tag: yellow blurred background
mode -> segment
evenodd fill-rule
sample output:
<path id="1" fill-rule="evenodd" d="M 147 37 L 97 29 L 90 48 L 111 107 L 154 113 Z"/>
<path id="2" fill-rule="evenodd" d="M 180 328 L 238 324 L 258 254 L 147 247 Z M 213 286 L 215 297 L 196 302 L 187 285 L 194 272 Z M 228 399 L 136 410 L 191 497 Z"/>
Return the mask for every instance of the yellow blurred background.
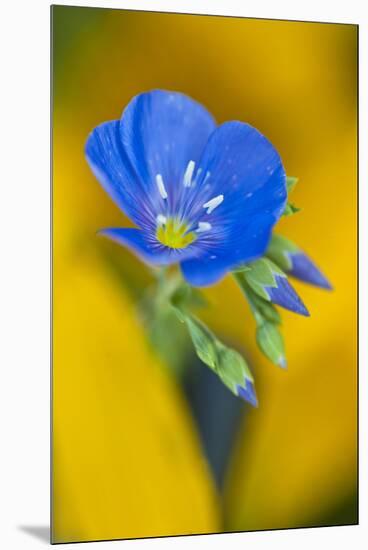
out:
<path id="1" fill-rule="evenodd" d="M 53 542 L 59 542 L 353 523 L 357 522 L 357 361 L 356 354 L 357 152 L 356 131 L 357 27 L 345 25 L 166 14 L 53 6 L 53 246 Z M 294 283 L 312 315 L 307 319 L 283 311 L 283 332 L 287 347 L 288 371 L 275 368 L 260 354 L 255 343 L 255 325 L 239 290 L 230 277 L 206 292 L 211 305 L 202 316 L 218 335 L 245 353 L 254 373 L 260 405 L 258 409 L 244 408 L 222 487 L 218 487 L 204 452 L 196 421 L 180 381 L 150 347 L 134 307 L 151 278 L 145 267 L 124 249 L 95 235 L 103 226 L 131 226 L 91 174 L 82 152 L 89 131 L 103 121 L 118 118 L 133 95 L 154 88 L 182 91 L 203 103 L 220 123 L 233 118 L 251 123 L 267 136 L 279 150 L 288 174 L 300 178 L 292 200 L 303 209 L 298 215 L 283 219 L 278 230 L 307 250 L 335 286 L 333 293 Z M 135 284 L 133 293 L 124 277 Z"/>

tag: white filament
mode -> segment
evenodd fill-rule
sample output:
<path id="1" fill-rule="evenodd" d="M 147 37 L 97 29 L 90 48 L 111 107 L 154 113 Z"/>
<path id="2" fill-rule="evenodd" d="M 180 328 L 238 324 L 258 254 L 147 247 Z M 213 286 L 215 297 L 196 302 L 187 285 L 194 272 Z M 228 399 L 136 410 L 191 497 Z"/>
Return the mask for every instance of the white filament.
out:
<path id="1" fill-rule="evenodd" d="M 164 185 L 163 179 L 161 174 L 157 174 L 156 177 L 156 183 L 160 194 L 163 199 L 167 199 L 168 196 Z"/>
<path id="2" fill-rule="evenodd" d="M 202 186 L 206 185 L 211 175 L 210 171 L 207 171 L 204 179 L 202 183 Z"/>
<path id="3" fill-rule="evenodd" d="M 195 166 L 195 162 L 192 160 L 190 160 L 188 164 L 185 172 L 183 181 L 184 187 L 190 187 L 192 184 L 192 179 L 193 173 Z"/>
<path id="4" fill-rule="evenodd" d="M 192 185 L 196 185 L 199 179 L 201 172 L 202 174 L 202 170 L 200 167 L 197 171 L 197 172 L 193 180 L 192 181 Z"/>

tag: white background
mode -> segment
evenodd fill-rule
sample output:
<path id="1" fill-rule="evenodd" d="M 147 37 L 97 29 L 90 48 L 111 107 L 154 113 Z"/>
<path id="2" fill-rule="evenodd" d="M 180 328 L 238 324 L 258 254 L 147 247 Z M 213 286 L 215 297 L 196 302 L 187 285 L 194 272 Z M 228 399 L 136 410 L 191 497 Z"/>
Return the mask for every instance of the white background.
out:
<path id="1" fill-rule="evenodd" d="M 49 441 L 50 289 L 49 90 L 49 2 L 41 0 L 8 1 L 1 8 L 0 133 L 1 137 L 0 216 L 0 424 L 0 546 L 7 550 L 45 548 L 47 543 L 25 531 L 24 527 L 47 527 L 49 523 Z M 289 0 L 247 2 L 243 0 L 154 0 L 110 1 L 98 0 L 94 2 L 68 2 L 75 5 L 95 5 L 99 6 L 290 19 L 360 23 L 360 114 L 360 149 L 362 156 L 360 167 L 361 252 L 367 249 L 367 100 L 368 96 L 367 75 L 368 59 L 368 19 L 364 11 L 365 1 Z M 367 439 L 367 319 L 366 306 L 368 280 L 366 254 L 361 253 L 361 314 L 360 403 L 361 407 L 360 526 L 295 530 L 272 532 L 102 543 L 98 547 L 153 549 L 180 548 L 212 548 L 225 545 L 229 548 L 273 549 L 348 548 L 361 549 L 367 534 L 367 496 L 368 492 Z"/>

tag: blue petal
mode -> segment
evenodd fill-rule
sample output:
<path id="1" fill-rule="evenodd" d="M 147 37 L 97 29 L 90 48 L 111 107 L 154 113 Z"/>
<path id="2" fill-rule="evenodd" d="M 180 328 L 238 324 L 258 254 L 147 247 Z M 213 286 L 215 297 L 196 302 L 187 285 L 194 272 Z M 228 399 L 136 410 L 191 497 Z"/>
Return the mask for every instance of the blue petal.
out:
<path id="1" fill-rule="evenodd" d="M 103 123 L 92 131 L 87 141 L 85 152 L 88 161 L 95 175 L 105 189 L 122 210 L 139 226 L 148 230 L 155 225 L 157 214 L 163 213 L 168 214 L 175 213 L 182 198 L 183 187 L 182 182 L 189 161 L 198 162 L 209 136 L 216 126 L 212 117 L 199 103 L 180 93 L 155 90 L 134 97 L 124 111 L 121 120 Z M 169 194 L 168 199 L 164 203 L 157 187 L 156 177 L 159 173 Z"/>
<path id="2" fill-rule="evenodd" d="M 202 247 L 205 252 L 199 265 L 194 260 L 182 268 L 187 279 L 198 285 L 210 284 L 223 276 L 225 272 L 240 263 L 253 260 L 263 255 L 267 247 L 272 229 L 284 210 L 287 197 L 285 172 L 279 154 L 270 142 L 257 130 L 246 124 L 239 122 L 228 122 L 217 128 L 211 135 L 200 162 L 201 173 L 191 200 L 185 206 L 183 213 L 184 219 L 189 219 L 194 225 L 200 222 L 210 223 L 211 230 L 200 234 L 197 245 Z M 223 200 L 213 209 L 204 207 L 208 202 L 223 195 Z M 216 256 L 216 262 L 209 261 L 212 256 Z"/>
<path id="3" fill-rule="evenodd" d="M 216 126 L 213 118 L 202 105 L 181 93 L 158 90 L 154 90 L 150 92 L 138 95 L 129 103 L 122 116 L 120 129 L 121 141 L 131 164 L 148 190 L 155 205 L 155 211 L 159 214 L 164 206 L 166 214 L 175 214 L 182 200 L 182 196 L 184 192 L 183 179 L 189 162 L 193 160 L 197 164 L 210 135 Z M 156 178 L 157 174 L 161 175 L 168 196 L 164 203 L 157 189 Z"/>
<path id="4" fill-rule="evenodd" d="M 211 285 L 215 283 L 226 275 L 229 269 L 229 262 L 221 258 L 219 259 L 215 256 L 209 256 L 207 255 L 199 259 L 193 259 L 187 260 L 181 263 L 181 267 L 183 275 L 187 282 L 193 286 L 198 286 L 198 287 Z"/>
<path id="5" fill-rule="evenodd" d="M 86 157 L 93 172 L 103 187 L 120 208 L 124 212 L 139 226 L 149 228 L 155 224 L 154 215 L 148 194 L 131 165 L 122 146 L 120 136 L 120 121 L 111 121 L 102 124 L 94 129 L 89 136 L 85 148 Z"/>
<path id="6" fill-rule="evenodd" d="M 280 156 L 272 144 L 259 131 L 247 124 L 235 121 L 222 124 L 212 134 L 207 144 L 200 162 L 201 175 L 198 179 L 198 188 L 195 199 L 192 205 L 191 213 L 202 214 L 207 210 L 202 207 L 210 199 L 220 195 L 224 195 L 224 200 L 213 212 L 205 216 L 213 220 L 218 218 L 226 222 L 239 221 L 243 226 L 247 226 L 247 219 L 243 219 L 244 213 L 248 216 L 256 216 L 262 212 L 271 215 L 275 223 L 284 210 L 287 197 L 286 184 L 286 176 Z"/>
<path id="7" fill-rule="evenodd" d="M 278 287 L 264 287 L 269 296 L 271 301 L 276 304 L 286 309 L 305 316 L 309 316 L 310 315 L 308 311 L 298 295 L 290 284 L 285 276 L 275 275 L 275 279 Z"/>
<path id="8" fill-rule="evenodd" d="M 288 273 L 289 274 L 301 280 L 311 284 L 322 288 L 331 290 L 332 286 L 328 280 L 307 255 L 302 252 L 296 252 L 294 253 L 288 253 L 288 256 L 291 262 L 292 266 Z"/>
<path id="9" fill-rule="evenodd" d="M 245 383 L 244 387 L 238 385 L 237 388 L 238 395 L 245 400 L 255 407 L 259 406 L 258 405 L 258 402 L 255 391 L 253 383 L 248 379 L 245 379 Z"/>

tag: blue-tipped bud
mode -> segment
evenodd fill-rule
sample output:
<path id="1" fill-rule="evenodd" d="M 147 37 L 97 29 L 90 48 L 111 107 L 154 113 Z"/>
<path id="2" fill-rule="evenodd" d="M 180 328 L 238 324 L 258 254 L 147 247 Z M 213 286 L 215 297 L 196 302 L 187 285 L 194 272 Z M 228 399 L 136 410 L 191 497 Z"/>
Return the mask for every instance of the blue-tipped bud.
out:
<path id="1" fill-rule="evenodd" d="M 253 384 L 249 379 L 245 378 L 244 381 L 244 386 L 238 385 L 237 386 L 237 393 L 239 397 L 240 397 L 251 404 L 252 406 L 257 407 L 258 405 L 258 401 Z"/>
<path id="2" fill-rule="evenodd" d="M 263 322 L 257 329 L 256 336 L 258 345 L 267 358 L 276 365 L 285 368 L 287 366 L 285 354 L 284 340 L 278 328 L 275 324 L 268 322 Z"/>
<path id="3" fill-rule="evenodd" d="M 274 303 L 298 314 L 309 316 L 309 313 L 302 301 L 288 281 L 286 275 L 277 265 L 267 258 L 262 258 L 247 265 L 248 269 L 242 273 L 248 284 L 257 295 L 266 300 Z"/>
<path id="4" fill-rule="evenodd" d="M 319 269 L 305 253 L 301 251 L 289 253 L 287 254 L 291 262 L 291 268 L 287 272 L 294 277 L 313 285 L 329 290 L 333 288 L 328 280 Z"/>
<path id="5" fill-rule="evenodd" d="M 252 375 L 246 362 L 242 356 L 235 350 L 224 345 L 212 332 L 204 323 L 194 316 L 189 314 L 185 311 L 181 310 L 180 315 L 182 319 L 187 325 L 195 350 L 199 358 L 209 367 L 214 371 L 221 380 L 230 390 L 234 394 L 243 398 L 254 406 L 257 406 L 257 400 L 254 388 Z"/>
<path id="6" fill-rule="evenodd" d="M 287 280 L 286 276 L 275 274 L 275 281 L 277 286 L 264 287 L 271 301 L 272 302 L 286 309 L 301 315 L 308 316 L 310 315 L 304 304 L 296 292 Z"/>
<path id="7" fill-rule="evenodd" d="M 286 273 L 307 283 L 326 289 L 331 290 L 332 286 L 328 280 L 310 258 L 296 245 L 291 241 L 279 235 L 273 235 L 266 255 L 279 267 Z"/>

